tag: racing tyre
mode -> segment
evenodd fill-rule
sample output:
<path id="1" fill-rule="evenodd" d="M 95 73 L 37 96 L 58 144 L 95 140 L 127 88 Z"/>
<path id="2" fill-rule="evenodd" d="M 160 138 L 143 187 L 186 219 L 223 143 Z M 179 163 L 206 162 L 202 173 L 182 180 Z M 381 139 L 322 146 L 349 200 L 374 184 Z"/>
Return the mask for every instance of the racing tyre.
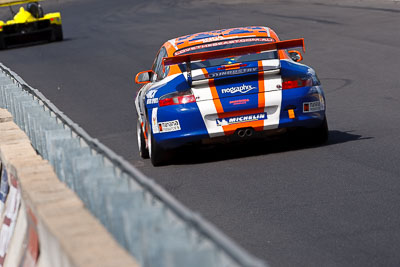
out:
<path id="1" fill-rule="evenodd" d="M 311 142 L 314 144 L 318 144 L 318 145 L 326 143 L 328 140 L 329 132 L 327 120 L 326 115 L 321 125 L 317 128 L 310 129 L 310 133 L 309 137 Z"/>
<path id="2" fill-rule="evenodd" d="M 62 41 L 63 39 L 63 35 L 62 26 L 60 25 L 57 25 L 53 26 L 52 36 L 51 37 L 51 41 Z"/>
<path id="3" fill-rule="evenodd" d="M 145 159 L 149 158 L 149 152 L 146 146 L 146 141 L 144 137 L 143 131 L 139 121 L 137 121 L 137 137 L 139 153 L 141 157 Z"/>
<path id="4" fill-rule="evenodd" d="M 148 146 L 149 156 L 154 167 L 155 166 L 160 166 L 164 165 L 171 159 L 172 155 L 171 151 L 166 150 L 161 147 L 157 143 L 154 138 L 150 127 L 149 126 L 148 141 Z"/>
<path id="5" fill-rule="evenodd" d="M 7 48 L 6 47 L 4 38 L 2 34 L 0 34 L 0 50 Z"/>

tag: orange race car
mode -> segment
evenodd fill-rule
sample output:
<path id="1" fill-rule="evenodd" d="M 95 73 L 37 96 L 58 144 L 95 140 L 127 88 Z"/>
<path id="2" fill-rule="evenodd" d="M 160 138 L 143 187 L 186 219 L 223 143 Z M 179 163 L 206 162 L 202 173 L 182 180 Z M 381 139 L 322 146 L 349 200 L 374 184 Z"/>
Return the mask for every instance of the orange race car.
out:
<path id="1" fill-rule="evenodd" d="M 171 149 L 190 143 L 203 143 L 222 142 L 255 138 L 263 138 L 293 130 L 306 130 L 308 136 L 318 143 L 326 142 L 328 135 L 328 129 L 325 111 L 326 107 L 324 94 L 315 72 L 311 67 L 298 63 L 302 58 L 300 52 L 286 50 L 295 47 L 304 48 L 304 39 L 281 41 L 272 29 L 262 26 L 253 26 L 212 31 L 188 35 L 169 40 L 163 44 L 155 59 L 151 70 L 140 72 L 136 77 L 136 82 L 143 85 L 140 89 L 135 100 L 135 104 L 138 116 L 137 131 L 140 156 L 145 158 L 150 157 L 153 165 L 161 165 L 169 158 Z"/>

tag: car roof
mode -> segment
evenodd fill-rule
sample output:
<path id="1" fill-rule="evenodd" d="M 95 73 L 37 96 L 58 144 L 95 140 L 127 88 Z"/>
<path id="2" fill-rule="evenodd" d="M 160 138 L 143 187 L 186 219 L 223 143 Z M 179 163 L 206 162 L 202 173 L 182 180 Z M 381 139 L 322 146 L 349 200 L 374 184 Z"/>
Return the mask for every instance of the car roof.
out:
<path id="1" fill-rule="evenodd" d="M 224 29 L 202 32 L 183 36 L 172 39 L 166 42 L 164 46 L 167 50 L 169 56 L 173 55 L 174 52 L 181 49 L 195 45 L 214 42 L 217 41 L 231 39 L 250 37 L 269 37 L 274 39 L 278 42 L 278 37 L 274 31 L 268 27 L 262 26 L 249 26 L 247 27 L 243 27 Z"/>

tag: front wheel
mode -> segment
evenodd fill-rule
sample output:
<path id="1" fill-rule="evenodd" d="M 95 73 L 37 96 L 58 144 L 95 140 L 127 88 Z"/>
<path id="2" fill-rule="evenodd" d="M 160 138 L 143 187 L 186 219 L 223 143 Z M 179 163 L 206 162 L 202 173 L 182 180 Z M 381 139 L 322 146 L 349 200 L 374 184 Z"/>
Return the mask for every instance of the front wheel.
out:
<path id="1" fill-rule="evenodd" d="M 155 166 L 161 166 L 166 164 L 172 157 L 172 151 L 167 150 L 162 148 L 155 140 L 152 133 L 151 129 L 149 126 L 148 141 L 147 139 L 148 145 L 149 156 L 154 167 Z"/>

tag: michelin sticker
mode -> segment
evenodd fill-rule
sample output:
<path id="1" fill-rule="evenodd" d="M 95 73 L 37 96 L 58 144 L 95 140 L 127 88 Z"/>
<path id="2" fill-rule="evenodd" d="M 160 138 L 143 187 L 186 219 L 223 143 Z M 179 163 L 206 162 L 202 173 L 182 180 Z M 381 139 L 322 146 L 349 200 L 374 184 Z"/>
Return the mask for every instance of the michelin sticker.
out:
<path id="1" fill-rule="evenodd" d="M 179 121 L 177 120 L 172 121 L 160 122 L 158 124 L 158 129 L 160 133 L 167 132 L 172 132 L 181 130 Z"/>
<path id="2" fill-rule="evenodd" d="M 267 113 L 260 113 L 256 114 L 253 114 L 240 116 L 224 118 L 220 119 L 216 119 L 217 126 L 223 126 L 227 125 L 240 123 L 254 121 L 263 120 L 267 119 Z"/>

